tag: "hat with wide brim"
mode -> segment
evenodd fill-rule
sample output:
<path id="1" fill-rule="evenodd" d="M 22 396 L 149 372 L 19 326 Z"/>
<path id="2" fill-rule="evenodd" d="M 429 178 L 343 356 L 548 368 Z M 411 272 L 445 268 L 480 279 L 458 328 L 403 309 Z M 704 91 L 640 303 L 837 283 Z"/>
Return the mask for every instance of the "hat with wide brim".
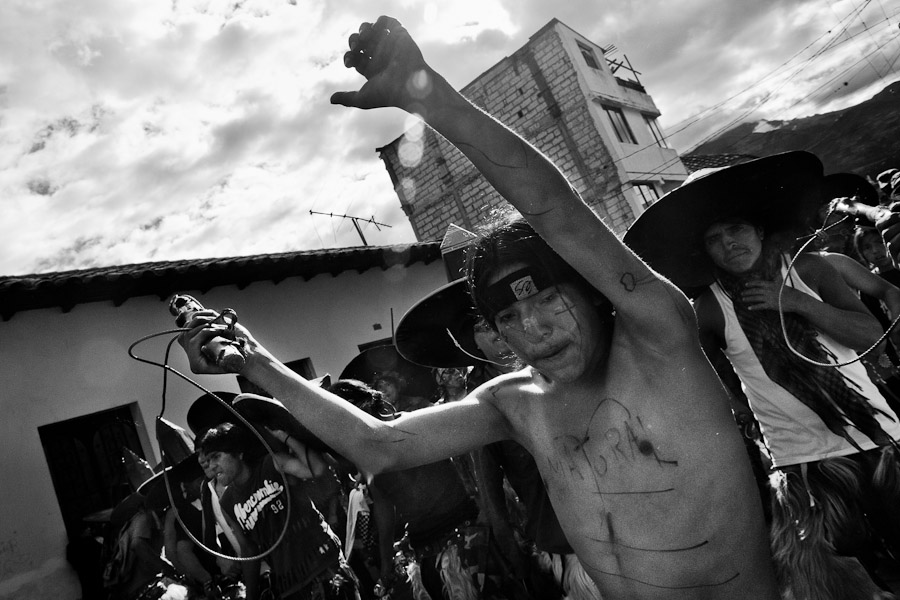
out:
<path id="1" fill-rule="evenodd" d="M 205 476 L 198 459 L 198 452 L 194 452 L 190 455 L 185 457 L 173 466 L 168 466 L 143 483 L 136 491 L 144 497 L 144 506 L 151 510 L 159 510 L 169 505 L 169 498 L 166 484 L 166 480 L 175 498 L 180 498 L 182 492 L 179 484 L 192 482 Z"/>
<path id="2" fill-rule="evenodd" d="M 871 206 L 877 206 L 879 202 L 878 190 L 865 178 L 853 173 L 844 172 L 826 175 L 823 179 L 821 190 L 823 202 L 827 203 L 836 198 L 850 198 L 855 197 L 858 201 Z"/>
<path id="3" fill-rule="evenodd" d="M 300 423 L 298 419 L 278 400 L 254 394 L 240 394 L 234 400 L 234 409 L 255 427 L 266 439 L 271 446 L 276 447 L 275 441 L 279 447 L 282 443 L 275 439 L 263 428 L 267 427 L 274 430 L 282 430 L 311 449 L 323 452 L 334 452 L 331 448 Z"/>
<path id="4" fill-rule="evenodd" d="M 123 447 L 122 460 L 125 468 L 126 476 L 130 484 L 132 491 L 134 491 L 145 481 L 153 476 L 154 472 L 148 461 L 137 455 L 134 451 L 127 447 Z"/>
<path id="5" fill-rule="evenodd" d="M 770 234 L 792 231 L 806 232 L 822 202 L 821 189 L 824 168 L 817 157 L 805 151 L 793 151 L 754 160 L 713 171 L 689 181 L 665 195 L 649 207 L 625 233 L 624 242 L 652 268 L 686 291 L 698 289 L 714 281 L 713 266 L 704 249 L 702 237 L 711 224 L 731 218 L 742 218 L 762 227 Z"/>
<path id="6" fill-rule="evenodd" d="M 402 356 L 393 344 L 387 344 L 366 349 L 349 362 L 341 373 L 339 379 L 355 379 L 363 382 L 371 386 L 383 375 L 395 375 L 404 383 L 399 391 L 402 396 L 430 398 L 434 396 L 437 390 L 437 385 L 430 369 L 412 362 Z"/>
<path id="7" fill-rule="evenodd" d="M 208 430 L 226 422 L 235 422 L 236 418 L 229 408 L 238 394 L 229 392 L 217 391 L 206 393 L 193 402 L 188 410 L 186 418 L 188 426 L 196 437 L 202 437 Z"/>
<path id="8" fill-rule="evenodd" d="M 189 409 L 187 415 L 188 425 L 196 437 L 198 443 L 208 431 L 224 423 L 229 423 L 248 430 L 242 418 L 250 422 L 252 427 L 265 441 L 268 446 L 277 452 L 282 452 L 287 450 L 286 446 L 267 431 L 259 423 L 254 423 L 243 414 L 234 405 L 234 401 L 239 394 L 219 391 L 207 393 L 195 400 Z M 248 456 L 254 459 L 266 455 L 267 449 L 262 445 L 254 445 L 248 451 Z M 257 439 L 252 431 L 248 431 L 252 439 Z"/>
<path id="9" fill-rule="evenodd" d="M 145 507 L 145 498 L 143 494 L 135 491 L 118 503 L 112 510 L 109 516 L 108 521 L 113 528 L 118 528 L 125 524 L 132 517 Z"/>
<path id="10" fill-rule="evenodd" d="M 174 465 L 194 453 L 194 444 L 193 439 L 184 428 L 161 417 L 157 417 L 156 422 L 156 435 L 162 455 L 164 461 L 166 465 Z"/>
<path id="11" fill-rule="evenodd" d="M 472 303 L 465 278 L 461 278 L 439 288 L 412 306 L 399 321 L 394 336 L 394 343 L 400 355 L 408 361 L 425 367 L 444 368 L 472 366 L 486 359 L 474 341 L 474 327 L 479 317 Z"/>

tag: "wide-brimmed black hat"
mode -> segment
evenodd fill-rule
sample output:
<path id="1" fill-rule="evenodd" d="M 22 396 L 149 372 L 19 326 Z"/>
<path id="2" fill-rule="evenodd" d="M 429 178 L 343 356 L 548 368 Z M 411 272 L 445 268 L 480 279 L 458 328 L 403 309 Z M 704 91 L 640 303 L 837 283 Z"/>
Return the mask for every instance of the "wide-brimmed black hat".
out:
<path id="1" fill-rule="evenodd" d="M 236 421 L 236 417 L 228 407 L 231 406 L 237 394 L 231 392 L 215 391 L 203 395 L 193 402 L 188 410 L 186 419 L 188 425 L 195 437 L 200 437 L 210 429 L 222 423 Z"/>
<path id="2" fill-rule="evenodd" d="M 184 428 L 159 416 L 156 421 L 156 436 L 159 444 L 164 466 L 171 466 L 178 463 L 188 456 L 194 453 L 194 443 L 193 439 Z"/>
<path id="3" fill-rule="evenodd" d="M 339 379 L 355 379 L 363 382 L 371 386 L 381 377 L 393 377 L 401 383 L 400 393 L 405 396 L 431 398 L 437 392 L 437 385 L 430 369 L 412 362 L 402 356 L 393 343 L 366 349 L 349 362 L 341 373 Z"/>
<path id="4" fill-rule="evenodd" d="M 238 413 L 248 421 L 265 437 L 267 442 L 274 448 L 283 446 L 281 441 L 277 440 L 266 431 L 265 427 L 276 430 L 282 430 L 311 449 L 324 452 L 333 452 L 333 450 L 310 431 L 278 400 L 254 394 L 240 394 L 234 401 L 234 406 Z"/>
<path id="5" fill-rule="evenodd" d="M 399 321 L 394 336 L 394 343 L 400 355 L 409 361 L 425 367 L 444 368 L 472 366 L 486 359 L 475 343 L 473 331 L 479 316 L 472 304 L 465 277 L 461 278 L 439 288 L 412 306 Z"/>
<path id="6" fill-rule="evenodd" d="M 162 456 L 161 469 L 139 486 L 136 492 L 145 498 L 145 506 L 152 510 L 158 510 L 168 505 L 168 496 L 165 485 L 165 478 L 176 493 L 181 494 L 178 483 L 186 483 L 203 476 L 203 471 L 199 464 L 193 441 L 184 428 L 159 416 L 156 421 L 156 434 Z"/>
<path id="7" fill-rule="evenodd" d="M 714 278 L 712 263 L 703 247 L 703 235 L 710 225 L 726 219 L 740 217 L 762 227 L 770 234 L 795 230 L 805 233 L 822 202 L 821 189 L 823 177 L 823 165 L 817 157 L 805 151 L 792 151 L 702 173 L 665 195 L 647 209 L 626 232 L 624 242 L 654 269 L 684 290 L 696 290 L 712 282 Z"/>
<path id="8" fill-rule="evenodd" d="M 124 465 L 126 476 L 133 492 L 145 481 L 153 476 L 154 472 L 149 463 L 144 459 L 140 457 L 128 447 L 123 447 L 122 460 Z"/>
<path id="9" fill-rule="evenodd" d="M 143 494 L 136 491 L 133 492 L 118 503 L 109 514 L 108 521 L 113 528 L 117 529 L 123 525 L 136 514 L 145 507 L 145 498 Z"/>
<path id="10" fill-rule="evenodd" d="M 826 175 L 823 179 L 821 190 L 823 202 L 827 203 L 836 198 L 846 198 L 855 197 L 858 201 L 871 206 L 877 206 L 879 202 L 878 191 L 867 179 L 855 173 L 843 172 Z"/>
<path id="11" fill-rule="evenodd" d="M 179 461 L 176 465 L 167 467 L 155 474 L 138 488 L 137 492 L 144 497 L 144 506 L 151 510 L 159 510 L 169 505 L 169 498 L 166 486 L 166 480 L 175 499 L 180 499 L 182 493 L 180 484 L 194 481 L 204 477 L 204 473 L 198 459 L 198 452 L 194 452 Z"/>

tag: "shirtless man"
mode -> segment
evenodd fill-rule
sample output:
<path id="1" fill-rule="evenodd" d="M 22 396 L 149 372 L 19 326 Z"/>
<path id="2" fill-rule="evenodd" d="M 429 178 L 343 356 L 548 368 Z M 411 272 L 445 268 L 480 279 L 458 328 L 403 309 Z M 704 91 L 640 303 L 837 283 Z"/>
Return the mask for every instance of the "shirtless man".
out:
<path id="1" fill-rule="evenodd" d="M 368 79 L 359 91 L 334 93 L 332 103 L 365 109 L 392 106 L 417 114 L 464 153 L 496 189 L 528 219 L 528 225 L 503 230 L 513 249 L 525 247 L 525 258 L 489 265 L 484 257 L 474 260 L 471 281 L 479 306 L 492 308 L 485 316 L 528 367 L 482 385 L 463 400 L 420 410 L 386 423 L 311 385 L 287 368 L 240 326 L 233 329 L 247 358 L 241 374 L 273 393 L 314 433 L 368 473 L 404 469 L 464 453 L 501 439 L 513 439 L 525 447 L 535 458 L 567 538 L 606 599 L 773 599 L 777 597 L 763 518 L 745 449 L 732 419 L 724 389 L 701 350 L 692 306 L 680 291 L 654 273 L 616 238 L 555 166 L 527 142 L 467 101 L 427 64 L 406 30 L 394 18 L 382 17 L 353 35 L 344 62 Z M 229 330 L 212 322 L 214 312 L 198 314 L 182 340 L 194 372 L 222 372 L 201 349 L 207 342 Z M 497 237 L 482 239 L 480 255 Z"/>

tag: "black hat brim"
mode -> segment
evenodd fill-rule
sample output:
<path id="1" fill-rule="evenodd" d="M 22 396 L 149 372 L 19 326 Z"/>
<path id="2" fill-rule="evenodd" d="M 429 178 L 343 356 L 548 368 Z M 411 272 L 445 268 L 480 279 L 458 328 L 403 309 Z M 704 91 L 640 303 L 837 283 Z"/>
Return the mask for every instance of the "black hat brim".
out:
<path id="1" fill-rule="evenodd" d="M 322 452 L 334 452 L 331 448 L 304 426 L 299 421 L 280 401 L 262 396 L 247 394 L 241 394 L 234 400 L 234 408 L 243 417 L 254 426 L 257 431 L 266 438 L 267 443 L 274 448 L 284 448 L 283 443 L 269 434 L 265 427 L 272 429 L 282 430 L 311 449 Z"/>
<path id="2" fill-rule="evenodd" d="M 712 265 L 705 252 L 702 243 L 703 235 L 710 225 L 724 219 L 741 217 L 761 226 L 770 234 L 795 230 L 805 232 L 821 205 L 822 163 L 815 155 L 804 151 L 794 151 L 757 159 L 722 169 L 696 179 L 666 194 L 646 210 L 625 233 L 624 242 L 651 267 L 687 292 L 701 288 L 714 280 Z"/>
<path id="3" fill-rule="evenodd" d="M 193 402 L 188 411 L 186 419 L 189 428 L 196 437 L 200 437 L 210 429 L 222 423 L 235 421 L 235 417 L 229 408 L 238 394 L 227 392 L 217 391 L 205 394 Z"/>
<path id="4" fill-rule="evenodd" d="M 406 312 L 397 325 L 394 340 L 397 350 L 406 360 L 425 367 L 438 368 L 466 367 L 474 365 L 485 358 L 474 342 L 474 327 L 479 317 L 472 304 L 466 281 L 463 277 L 441 287 L 418 302 Z"/>
<path id="5" fill-rule="evenodd" d="M 402 356 L 393 344 L 387 344 L 366 349 L 349 362 L 341 373 L 339 379 L 355 379 L 363 382 L 371 386 L 384 373 L 395 373 L 406 383 L 400 393 L 405 396 L 431 398 L 437 392 L 437 385 L 430 369 L 412 362 Z"/>
<path id="6" fill-rule="evenodd" d="M 198 460 L 198 453 L 195 452 L 181 460 L 174 466 L 168 466 L 143 483 L 136 491 L 144 497 L 144 505 L 151 510 L 159 510 L 169 505 L 169 499 L 166 482 L 172 490 L 172 495 L 178 498 L 181 494 L 180 484 L 192 482 L 205 476 Z"/>
<path id="7" fill-rule="evenodd" d="M 880 203 L 877 189 L 862 176 L 852 173 L 834 173 L 824 177 L 822 185 L 822 202 L 827 203 L 836 198 L 842 198 L 855 197 L 865 205 L 876 206 Z"/>
<path id="8" fill-rule="evenodd" d="M 163 458 L 168 465 L 176 464 L 195 452 L 194 443 L 192 437 L 181 427 L 159 416 L 156 421 L 156 434 L 157 438 Z"/>

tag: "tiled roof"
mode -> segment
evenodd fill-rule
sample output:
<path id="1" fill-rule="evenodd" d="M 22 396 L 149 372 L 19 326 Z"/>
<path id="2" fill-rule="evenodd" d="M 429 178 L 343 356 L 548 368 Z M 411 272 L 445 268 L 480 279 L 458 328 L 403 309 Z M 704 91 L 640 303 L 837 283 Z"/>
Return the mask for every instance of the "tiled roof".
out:
<path id="1" fill-rule="evenodd" d="M 235 285 L 241 289 L 254 282 L 267 281 L 279 282 L 289 277 L 303 277 L 306 281 L 317 275 L 329 273 L 335 276 L 343 272 L 354 270 L 361 273 L 372 268 L 386 269 L 398 265 L 407 266 L 419 262 L 427 264 L 441 257 L 439 242 L 424 242 L 407 245 L 345 248 L 226 258 L 188 260 L 136 264 L 33 275 L 0 277 L 0 316 L 5 321 L 21 311 L 57 307 L 66 313 L 77 304 L 100 301 L 112 301 L 117 307 L 132 297 L 151 295 L 164 299 L 177 292 L 194 290 L 204 292 L 216 286 Z"/>
<path id="2" fill-rule="evenodd" d="M 704 155 L 692 155 L 688 154 L 680 157 L 689 173 L 692 173 L 701 169 L 708 168 L 717 168 L 729 166 L 758 158 L 757 156 L 744 154 L 726 154 Z"/>

